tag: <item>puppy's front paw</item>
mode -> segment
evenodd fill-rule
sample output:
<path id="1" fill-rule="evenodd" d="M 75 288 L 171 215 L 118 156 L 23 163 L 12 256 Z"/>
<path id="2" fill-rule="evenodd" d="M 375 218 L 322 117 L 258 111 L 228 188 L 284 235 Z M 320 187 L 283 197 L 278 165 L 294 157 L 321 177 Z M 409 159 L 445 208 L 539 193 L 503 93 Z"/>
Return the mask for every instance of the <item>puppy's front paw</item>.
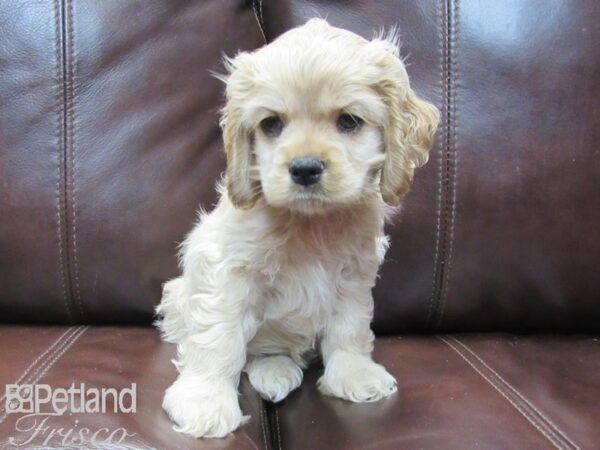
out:
<path id="1" fill-rule="evenodd" d="M 175 430 L 197 437 L 212 437 L 219 438 L 224 437 L 236 429 L 250 417 L 243 415 L 239 406 L 237 395 L 237 391 L 231 382 L 223 381 L 210 382 L 191 376 L 181 376 L 166 391 L 162 406 L 172 421 L 176 423 Z"/>
<path id="2" fill-rule="evenodd" d="M 245 369 L 248 374 L 250 382 L 257 392 L 265 399 L 274 402 L 278 402 L 284 399 L 289 393 L 300 385 L 303 377 L 302 369 L 289 357 L 284 355 L 277 355 L 275 356 L 261 357 L 249 361 Z"/>
<path id="3" fill-rule="evenodd" d="M 331 356 L 326 366 L 324 374 L 318 381 L 318 388 L 323 394 L 340 398 L 354 402 L 373 402 L 388 396 L 397 391 L 397 386 L 395 378 L 387 372 L 383 366 L 374 362 L 368 357 L 337 350 Z"/>

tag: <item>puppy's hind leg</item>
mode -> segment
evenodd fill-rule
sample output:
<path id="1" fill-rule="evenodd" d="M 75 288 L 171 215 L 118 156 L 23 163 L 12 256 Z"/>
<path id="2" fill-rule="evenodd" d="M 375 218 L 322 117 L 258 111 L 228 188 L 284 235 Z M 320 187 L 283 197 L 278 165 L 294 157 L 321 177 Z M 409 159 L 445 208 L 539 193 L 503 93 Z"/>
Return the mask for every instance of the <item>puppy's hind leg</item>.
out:
<path id="1" fill-rule="evenodd" d="M 163 286 L 163 292 L 161 301 L 156 310 L 158 317 L 155 324 L 161 332 L 162 337 L 166 342 L 175 343 L 179 342 L 186 336 L 187 328 L 185 323 L 183 311 L 185 311 L 188 300 L 188 296 L 185 287 L 185 281 L 182 276 L 166 282 Z"/>

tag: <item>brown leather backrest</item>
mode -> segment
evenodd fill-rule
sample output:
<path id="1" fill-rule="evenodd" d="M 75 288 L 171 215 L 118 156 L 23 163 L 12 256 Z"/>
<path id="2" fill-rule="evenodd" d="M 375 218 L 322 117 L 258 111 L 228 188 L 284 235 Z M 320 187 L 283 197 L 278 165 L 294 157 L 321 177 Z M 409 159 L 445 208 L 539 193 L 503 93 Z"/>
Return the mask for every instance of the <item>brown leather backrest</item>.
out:
<path id="1" fill-rule="evenodd" d="M 333 1 L 279 0 L 186 2 L 167 0 L 149 2 L 76 0 L 49 2 L 0 3 L 0 319 L 5 321 L 149 323 L 160 294 L 160 284 L 177 273 L 175 247 L 191 227 L 199 204 L 209 209 L 214 199 L 213 185 L 224 165 L 216 113 L 222 102 L 222 87 L 208 72 L 220 69 L 220 54 L 256 48 L 291 27 L 316 15 L 368 37 L 381 26 L 399 25 L 411 80 L 418 93 L 439 106 L 443 118 L 429 164 L 418 172 L 399 219 L 388 229 L 393 242 L 375 291 L 377 332 L 422 332 L 443 330 L 566 331 L 598 331 L 600 327 L 600 281 L 597 258 L 600 253 L 600 130 L 600 56 L 596 45 L 600 40 L 600 4 L 593 1 L 409 1 L 363 0 Z"/>
<path id="2" fill-rule="evenodd" d="M 151 2 L 78 0 L 0 3 L 0 317 L 2 321 L 136 323 L 150 323 L 163 281 L 177 274 L 176 247 L 191 227 L 200 203 L 209 208 L 215 198 L 213 186 L 224 167 L 217 113 L 222 103 L 222 85 L 208 71 L 222 71 L 222 53 L 233 54 L 239 49 L 255 49 L 264 43 L 250 3 L 235 0 L 203 1 L 156 0 Z"/>

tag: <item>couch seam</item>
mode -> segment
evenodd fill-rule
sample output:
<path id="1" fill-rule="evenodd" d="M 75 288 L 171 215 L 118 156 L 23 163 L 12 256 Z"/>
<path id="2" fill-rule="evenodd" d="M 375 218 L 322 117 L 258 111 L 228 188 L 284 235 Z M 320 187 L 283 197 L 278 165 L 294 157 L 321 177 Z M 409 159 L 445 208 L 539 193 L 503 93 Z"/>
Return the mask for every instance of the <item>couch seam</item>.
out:
<path id="1" fill-rule="evenodd" d="M 47 365 L 53 358 L 55 356 L 69 343 L 71 339 L 73 339 L 76 334 L 81 330 L 82 326 L 79 326 L 73 329 L 75 330 L 71 333 L 70 333 L 69 337 L 62 342 L 57 348 L 55 348 L 45 361 L 25 380 L 27 384 L 31 384 L 36 378 L 39 379 L 40 372 L 44 370 Z"/>
<path id="2" fill-rule="evenodd" d="M 63 123 L 63 112 L 64 84 L 62 66 L 63 55 L 62 48 L 63 50 L 61 19 L 61 0 L 54 0 L 55 38 L 56 73 L 57 79 L 56 87 L 57 115 L 57 130 L 56 130 L 58 165 L 56 188 L 57 214 L 57 231 L 58 241 L 59 273 L 64 305 L 67 315 L 68 322 L 73 324 L 73 319 L 67 287 L 69 278 L 68 275 L 68 268 L 65 267 L 65 250 L 62 248 L 67 245 L 66 226 L 66 220 L 63 220 L 63 213 L 66 209 L 66 203 L 64 197 L 64 189 L 62 189 L 65 175 L 64 167 L 65 163 L 63 155 L 64 142 Z M 63 240 L 63 232 L 65 235 Z"/>
<path id="3" fill-rule="evenodd" d="M 80 326 L 75 328 L 69 328 L 68 332 L 74 330 L 74 331 L 70 333 L 68 337 L 61 342 L 59 346 L 52 350 L 52 351 L 44 361 L 33 373 L 26 377 L 24 384 L 35 384 L 43 377 L 54 364 L 73 344 L 86 330 L 88 328 Z M 0 417 L 0 424 L 5 420 L 8 414 L 5 410 L 4 412 Z"/>
<path id="4" fill-rule="evenodd" d="M 262 36 L 265 43 L 268 43 L 264 24 L 263 7 L 262 0 L 252 0 L 252 6 L 253 12 L 257 22 Z"/>
<path id="5" fill-rule="evenodd" d="M 53 342 L 45 351 L 40 354 L 26 367 L 13 384 L 18 384 L 28 375 L 32 368 L 54 348 L 67 334 L 75 328 L 70 327 L 69 328 L 53 341 Z M 0 414 L 4 411 L 5 407 L 3 403 L 6 397 L 6 392 L 0 398 Z"/>
<path id="6" fill-rule="evenodd" d="M 443 194 L 444 190 L 443 186 L 444 176 L 444 156 L 446 152 L 446 134 L 448 115 L 447 111 L 448 107 L 447 96 L 448 87 L 447 80 L 447 63 L 448 59 L 447 52 L 447 44 L 448 24 L 446 6 L 446 0 L 440 0 L 439 7 L 439 27 L 441 31 L 440 44 L 440 57 L 439 70 L 441 82 L 441 131 L 439 139 L 439 163 L 437 176 L 436 215 L 436 221 L 433 266 L 432 283 L 431 292 L 427 312 L 425 325 L 427 329 L 431 329 L 431 324 L 437 313 L 437 305 L 438 301 L 441 269 L 443 262 L 441 251 L 444 245 L 444 239 L 442 213 L 442 207 L 444 200 Z"/>
<path id="7" fill-rule="evenodd" d="M 556 436 L 552 431 L 547 429 L 547 424 L 542 423 L 532 414 L 527 412 L 525 408 L 516 401 L 495 382 L 492 377 L 486 376 L 486 374 L 471 361 L 452 343 L 446 337 L 440 336 L 435 336 L 440 340 L 450 347 L 458 355 L 477 373 L 507 401 L 532 425 L 555 447 L 560 450 L 568 449 L 568 445 L 564 447 L 561 441 L 560 436 Z"/>
<path id="8" fill-rule="evenodd" d="M 563 447 L 552 437 L 534 420 L 512 399 L 492 380 L 484 374 L 481 370 L 459 351 L 456 347 L 443 337 L 438 336 L 438 338 L 445 343 L 455 352 L 477 373 L 487 382 L 525 418 L 532 425 L 551 443 L 559 450 L 563 450 Z"/>
<path id="9" fill-rule="evenodd" d="M 548 425 L 554 429 L 562 438 L 575 448 L 579 448 L 577 444 L 549 418 L 530 401 L 524 396 L 514 387 L 480 357 L 476 354 L 477 353 L 457 338 L 450 336 L 448 337 L 462 347 L 472 355 L 486 368 L 498 378 L 502 384 L 511 391 L 538 414 L 542 419 L 546 421 Z"/>
<path id="10" fill-rule="evenodd" d="M 446 308 L 454 245 L 454 232 L 456 220 L 456 180 L 458 153 L 456 145 L 456 132 L 457 116 L 456 95 L 457 81 L 459 70 L 456 56 L 456 44 L 459 27 L 459 0 L 448 0 L 447 4 L 448 24 L 448 71 L 447 112 L 448 116 L 446 133 L 447 149 L 446 161 L 447 171 L 446 177 L 447 195 L 448 196 L 445 214 L 447 218 L 445 246 L 445 257 L 443 271 L 443 275 L 440 279 L 440 288 L 438 306 L 438 318 L 433 329 L 439 330 L 442 325 Z"/>
<path id="11" fill-rule="evenodd" d="M 282 450 L 282 446 L 280 428 L 278 411 L 277 407 L 274 408 L 276 422 L 277 440 L 278 446 L 278 450 Z"/>
<path id="12" fill-rule="evenodd" d="M 70 337 L 70 341 L 66 345 L 62 346 L 62 350 L 58 353 L 53 358 L 32 382 L 31 384 L 37 383 L 40 379 L 44 377 L 53 366 L 72 346 L 87 330 L 90 327 L 86 326 L 79 326 L 74 334 Z"/>
<path id="13" fill-rule="evenodd" d="M 439 271 L 438 267 L 441 238 L 441 215 L 442 193 L 443 163 L 445 123 L 447 115 L 446 112 L 446 82 L 445 72 L 446 48 L 445 43 L 446 37 L 445 12 L 444 5 L 445 0 L 441 0 L 439 8 L 439 26 L 441 31 L 440 44 L 440 61 L 439 68 L 441 83 L 441 120 L 442 124 L 440 136 L 439 152 L 440 154 L 438 172 L 436 203 L 436 228 L 434 250 L 433 270 L 431 296 L 429 302 L 426 320 L 426 328 L 429 328 L 437 295 L 437 282 Z"/>
<path id="14" fill-rule="evenodd" d="M 265 420 L 266 416 L 264 400 L 263 399 L 259 397 L 260 406 L 259 410 L 261 427 L 263 437 L 264 445 L 265 450 L 269 450 L 270 448 L 269 441 L 267 437 L 267 433 L 266 429 L 268 425 Z"/>
<path id="15" fill-rule="evenodd" d="M 67 0 L 67 31 L 69 38 L 67 44 L 69 57 L 68 62 L 69 75 L 67 85 L 67 109 L 66 114 L 68 135 L 67 148 L 67 155 L 69 155 L 71 160 L 71 187 L 72 239 L 73 269 L 72 273 L 75 283 L 75 298 L 78 305 L 82 321 L 85 317 L 81 298 L 79 277 L 77 243 L 77 202 L 76 183 L 75 148 L 74 144 L 75 132 L 75 74 L 74 51 L 74 43 L 73 4 L 72 0 Z"/>

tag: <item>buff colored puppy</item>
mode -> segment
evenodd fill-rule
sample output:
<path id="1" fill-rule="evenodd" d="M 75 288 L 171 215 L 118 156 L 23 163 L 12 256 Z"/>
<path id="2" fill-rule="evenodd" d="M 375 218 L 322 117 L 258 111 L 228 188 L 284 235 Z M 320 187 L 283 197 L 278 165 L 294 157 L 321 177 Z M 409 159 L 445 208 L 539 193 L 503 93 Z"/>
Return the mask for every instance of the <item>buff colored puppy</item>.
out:
<path id="1" fill-rule="evenodd" d="M 372 288 L 389 243 L 383 225 L 408 189 L 415 169 L 426 162 L 438 121 L 438 110 L 412 92 L 395 36 L 379 37 L 370 41 L 315 18 L 253 53 L 242 53 L 228 61 L 229 74 L 225 79 L 227 102 L 221 117 L 228 166 L 220 200 L 214 212 L 204 214 L 186 239 L 181 252 L 182 276 L 165 284 L 162 301 L 157 310 L 164 339 L 178 344 L 178 378 L 165 394 L 163 406 L 180 431 L 198 437 L 224 437 L 247 420 L 240 408 L 237 391 L 241 372 L 245 369 L 253 386 L 266 400 L 280 401 L 300 385 L 308 355 L 319 350 L 326 370 L 317 385 L 322 393 L 355 402 L 373 402 L 396 392 L 396 380 L 371 358 L 374 337 L 369 325 L 373 316 Z"/>

